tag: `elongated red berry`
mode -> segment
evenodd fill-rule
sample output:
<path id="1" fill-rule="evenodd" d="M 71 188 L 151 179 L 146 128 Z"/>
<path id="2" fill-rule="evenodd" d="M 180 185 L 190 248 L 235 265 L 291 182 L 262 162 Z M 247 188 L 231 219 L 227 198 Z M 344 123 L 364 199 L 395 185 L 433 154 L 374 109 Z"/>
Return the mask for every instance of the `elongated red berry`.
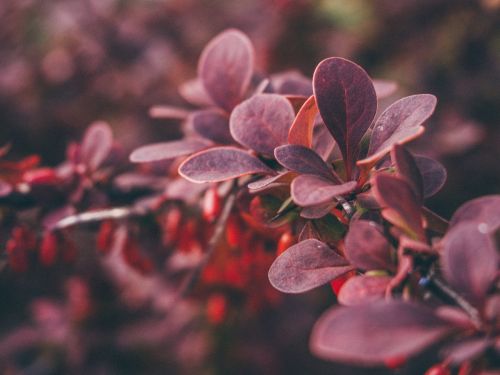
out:
<path id="1" fill-rule="evenodd" d="M 235 247 L 239 245 L 243 237 L 240 219 L 236 216 L 232 215 L 228 220 L 226 226 L 226 241 L 231 247 Z"/>
<path id="2" fill-rule="evenodd" d="M 203 217 L 207 222 L 212 222 L 216 219 L 220 212 L 221 208 L 221 199 L 219 195 L 217 189 L 215 185 L 206 190 L 203 199 L 203 204 L 202 211 Z"/>
<path id="3" fill-rule="evenodd" d="M 285 231 L 281 236 L 278 242 L 277 247 L 277 253 L 278 257 L 280 255 L 290 247 L 294 244 L 296 243 L 296 240 L 294 235 L 289 231 Z"/>
<path id="4" fill-rule="evenodd" d="M 57 256 L 58 248 L 58 240 L 56 236 L 53 232 L 46 232 L 43 237 L 40 245 L 39 252 L 39 257 L 40 261 L 43 265 L 48 266 L 52 265 L 55 261 Z"/>
<path id="5" fill-rule="evenodd" d="M 210 296 L 207 302 L 206 312 L 209 322 L 216 325 L 221 324 L 225 320 L 227 313 L 227 300 L 225 296 L 221 294 L 217 293 Z"/>
<path id="6" fill-rule="evenodd" d="M 446 366 L 442 364 L 438 364 L 433 366 L 426 371 L 424 375 L 451 375 L 450 369 Z"/>

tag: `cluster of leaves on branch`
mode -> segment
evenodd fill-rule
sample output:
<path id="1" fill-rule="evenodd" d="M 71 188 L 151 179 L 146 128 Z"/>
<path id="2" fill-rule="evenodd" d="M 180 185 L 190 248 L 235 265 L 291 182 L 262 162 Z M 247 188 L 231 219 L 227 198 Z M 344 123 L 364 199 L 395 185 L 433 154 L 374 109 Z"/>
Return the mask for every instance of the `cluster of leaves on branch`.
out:
<path id="1" fill-rule="evenodd" d="M 129 155 L 138 168 L 129 172 L 107 126 L 98 122 L 89 129 L 82 144 L 68 147 L 68 161 L 56 169 L 35 169 L 36 160 L 2 164 L 0 189 L 7 204 L 36 205 L 44 228 L 36 228 L 22 223 L 22 218 L 12 215 L 9 225 L 12 234 L 6 246 L 11 266 L 19 270 L 27 269 L 29 250 L 37 249 L 44 264 L 53 262 L 62 241 L 71 241 L 69 227 L 90 222 L 101 222 L 96 246 L 109 258 L 118 251 L 132 269 L 144 274 L 166 272 L 157 265 L 166 260 L 161 246 L 176 249 L 169 256 L 169 273 L 189 269 L 177 295 L 182 298 L 196 285 L 209 290 L 236 289 L 249 295 L 248 302 L 256 306 L 277 301 L 278 296 L 260 276 L 268 270 L 269 281 L 277 290 L 287 293 L 301 293 L 331 282 L 339 304 L 331 308 L 317 321 L 311 336 L 311 351 L 322 358 L 359 365 L 397 367 L 428 349 L 439 347 L 436 363 L 426 374 L 487 374 L 494 370 L 500 350 L 500 313 L 498 236 L 500 225 L 500 196 L 488 196 L 465 203 L 448 222 L 424 206 L 424 199 L 438 192 L 446 180 L 446 170 L 434 159 L 412 154 L 404 145 L 424 133 L 424 124 L 436 108 L 436 97 L 425 93 L 399 99 L 377 116 L 378 103 L 396 90 L 392 82 L 371 79 L 363 69 L 351 61 L 335 57 L 321 61 L 311 80 L 293 71 L 265 77 L 255 71 L 251 40 L 237 30 L 227 30 L 213 39 L 205 48 L 198 63 L 198 77 L 180 87 L 180 94 L 193 106 L 189 109 L 160 106 L 151 109 L 153 117 L 181 119 L 185 138 L 142 146 Z M 158 230 L 158 251 L 144 252 L 139 245 L 145 217 L 151 217 Z M 214 323 L 221 320 L 225 301 L 215 293 L 210 309 Z"/>

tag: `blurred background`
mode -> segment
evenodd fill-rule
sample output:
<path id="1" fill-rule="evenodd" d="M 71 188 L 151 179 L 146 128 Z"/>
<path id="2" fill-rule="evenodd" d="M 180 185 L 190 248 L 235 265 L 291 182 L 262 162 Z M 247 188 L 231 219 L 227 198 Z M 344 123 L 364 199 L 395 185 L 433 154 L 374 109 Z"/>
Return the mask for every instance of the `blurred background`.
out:
<path id="1" fill-rule="evenodd" d="M 196 75 L 197 58 L 206 42 L 225 28 L 237 27 L 249 35 L 256 49 L 258 70 L 267 74 L 295 68 L 310 78 L 318 61 L 330 56 L 340 56 L 354 60 L 366 69 L 372 77 L 395 80 L 401 85 L 394 98 L 417 93 L 433 93 L 439 98 L 438 109 L 429 122 L 425 136 L 412 146 L 416 152 L 435 157 L 448 168 L 448 183 L 427 205 L 446 218 L 462 203 L 477 196 L 500 193 L 500 0 L 94 0 L 1 0 L 0 8 L 0 145 L 11 141 L 13 158 L 35 153 L 41 155 L 44 164 L 55 165 L 63 160 L 67 142 L 81 138 L 85 128 L 94 120 L 101 119 L 110 123 L 117 138 L 128 151 L 142 144 L 179 137 L 179 129 L 176 123 L 148 118 L 148 109 L 155 104 L 177 104 L 187 106 L 176 91 L 179 85 Z M 199 308 L 186 303 L 178 318 L 180 324 L 159 338 L 146 324 L 124 334 L 119 328 L 146 315 L 146 307 L 123 307 L 116 299 L 112 285 L 95 271 L 67 279 L 73 270 L 59 269 L 48 275 L 46 271 L 25 276 L 0 275 L 0 373 L 19 374 L 85 373 L 90 374 L 269 374 L 342 373 L 339 367 L 313 358 L 308 354 L 307 337 L 313 322 L 333 299 L 326 290 L 300 297 L 287 298 L 279 307 L 264 308 L 258 313 L 236 312 L 222 325 L 212 326 L 197 322 L 196 329 L 186 329 L 185 316 L 198 316 Z M 53 318 L 59 304 L 42 299 L 39 304 L 32 304 L 34 298 L 49 298 L 54 301 L 66 301 L 75 293 L 91 293 L 96 300 L 103 300 L 101 314 L 89 323 L 91 335 L 66 337 L 72 344 L 63 348 L 49 344 L 41 351 L 9 354 L 26 336 L 8 336 L 14 326 L 42 320 L 46 313 Z"/>

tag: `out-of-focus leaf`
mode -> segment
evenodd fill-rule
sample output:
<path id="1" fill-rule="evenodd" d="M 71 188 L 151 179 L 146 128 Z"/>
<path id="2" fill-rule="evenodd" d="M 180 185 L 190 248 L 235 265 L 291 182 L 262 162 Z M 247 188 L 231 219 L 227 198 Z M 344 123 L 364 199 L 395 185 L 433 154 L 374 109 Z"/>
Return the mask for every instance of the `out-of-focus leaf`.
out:
<path id="1" fill-rule="evenodd" d="M 313 135 L 313 144 L 312 148 L 317 154 L 321 156 L 323 160 L 328 160 L 331 154 L 335 147 L 335 141 L 333 137 L 326 127 L 323 123 L 317 123 L 314 128 Z"/>
<path id="2" fill-rule="evenodd" d="M 287 143 L 288 133 L 291 125 L 294 119 L 294 112 L 292 107 L 288 100 L 279 95 L 273 94 L 260 94 L 254 96 L 238 105 L 231 114 L 230 119 L 230 129 L 232 137 L 241 144 L 249 148 L 267 156 L 274 156 L 274 148 Z"/>
<path id="3" fill-rule="evenodd" d="M 268 167 L 256 157 L 243 150 L 232 147 L 220 147 L 202 151 L 193 155 L 186 159 L 179 167 L 179 173 L 188 180 L 196 183 L 213 182 L 223 181 L 249 174 L 274 174 L 274 171 Z"/>
<path id="4" fill-rule="evenodd" d="M 221 33 L 211 40 L 204 49 L 201 55 L 198 66 L 198 76 L 205 89 L 215 104 L 229 112 L 233 109 L 236 104 L 240 102 L 248 89 L 253 72 L 254 58 L 253 46 L 247 36 L 240 31 L 232 28 Z"/>
<path id="5" fill-rule="evenodd" d="M 317 105 L 323 121 L 333 136 L 341 151 L 346 165 L 347 178 L 351 178 L 351 172 L 359 153 L 359 144 L 363 136 L 370 126 L 377 110 L 377 97 L 371 79 L 363 69 L 353 62 L 340 58 L 333 57 L 323 60 L 317 67 L 313 76 L 313 87 Z"/>
<path id="6" fill-rule="evenodd" d="M 329 213 L 337 204 L 337 202 L 328 202 L 328 203 L 316 206 L 313 206 L 305 207 L 301 210 L 300 215 L 302 217 L 308 219 L 318 219 L 323 217 Z"/>
<path id="7" fill-rule="evenodd" d="M 0 179 L 0 197 L 2 197 L 8 195 L 12 190 L 12 186 L 6 182 Z"/>
<path id="8" fill-rule="evenodd" d="M 224 144 L 228 144 L 234 142 L 229 131 L 229 123 L 227 115 L 221 111 L 213 109 L 209 110 L 196 111 L 189 116 L 189 120 L 191 123 L 194 130 L 199 134 L 205 138 L 217 143 Z"/>
<path id="9" fill-rule="evenodd" d="M 410 237 L 418 239 L 424 239 L 425 235 L 423 230 L 422 223 L 421 207 L 419 206 L 418 201 L 412 188 L 406 180 L 398 176 L 392 175 L 385 173 L 379 173 L 374 177 L 372 185 L 374 195 L 383 208 L 382 213 L 385 219 L 406 232 Z"/>
<path id="10" fill-rule="evenodd" d="M 374 78 L 373 83 L 376 93 L 378 101 L 379 100 L 383 99 L 390 96 L 398 89 L 398 85 L 396 82 L 388 80 L 379 79 L 375 79 Z"/>
<path id="11" fill-rule="evenodd" d="M 355 276 L 347 280 L 340 290 L 338 297 L 339 303 L 350 306 L 353 305 L 357 305 L 362 303 L 366 303 L 381 299 L 384 297 L 386 288 L 391 280 L 391 276 Z"/>
<path id="12" fill-rule="evenodd" d="M 459 365 L 467 361 L 473 360 L 480 356 L 492 343 L 484 337 L 479 338 L 474 338 L 462 341 L 453 345 L 447 347 L 443 352 L 443 356 L 445 356 L 447 361 L 455 365 Z"/>
<path id="13" fill-rule="evenodd" d="M 193 79 L 183 83 L 179 88 L 179 92 L 182 97 L 188 102 L 196 106 L 206 107 L 207 106 L 213 106 L 213 103 L 203 85 L 199 79 Z"/>
<path id="14" fill-rule="evenodd" d="M 307 100 L 309 96 L 293 95 L 285 95 L 285 98 L 289 101 L 292 106 L 294 110 L 294 114 L 297 114 Z"/>
<path id="15" fill-rule="evenodd" d="M 150 108 L 149 115 L 153 118 L 171 119 L 182 120 L 186 118 L 190 112 L 185 109 L 177 107 L 164 105 L 158 105 Z"/>
<path id="16" fill-rule="evenodd" d="M 394 271 L 395 267 L 391 259 L 392 247 L 383 234 L 381 226 L 374 222 L 365 220 L 358 220 L 351 222 L 349 230 L 345 239 L 345 255 L 351 264 L 360 269 L 365 270 L 387 270 Z"/>
<path id="17" fill-rule="evenodd" d="M 421 94 L 406 97 L 399 100 L 394 103 L 385 110 L 377 120 L 373 128 L 370 144 L 367 156 L 368 157 L 357 163 L 361 165 L 374 163 L 389 152 L 392 146 L 397 143 L 406 143 L 416 138 L 425 130 L 422 125 L 432 114 L 435 108 L 437 101 L 435 96 L 428 94 Z"/>
<path id="18" fill-rule="evenodd" d="M 313 141 L 313 132 L 315 119 L 318 112 L 314 96 L 310 96 L 300 109 L 290 128 L 288 136 L 288 144 L 300 145 L 311 148 Z"/>
<path id="19" fill-rule="evenodd" d="M 340 184 L 340 180 L 334 176 L 332 168 L 324 162 L 318 154 L 309 148 L 298 145 L 284 145 L 276 148 L 274 151 L 275 158 L 281 165 L 291 171 L 303 174 L 308 174 L 317 175 L 336 182 Z"/>
<path id="20" fill-rule="evenodd" d="M 423 183 L 423 194 L 425 198 L 432 196 L 438 192 L 442 188 L 445 183 L 447 178 L 447 174 L 446 170 L 442 164 L 435 160 L 431 158 L 423 156 L 415 156 L 415 161 L 422 177 Z"/>
<path id="21" fill-rule="evenodd" d="M 498 272 L 500 257 L 493 240 L 487 232 L 481 230 L 481 224 L 473 223 L 463 223 L 451 229 L 443 239 L 444 245 L 441 257 L 441 261 L 444 275 L 449 284 L 473 303 L 481 303 L 496 277 Z"/>
<path id="22" fill-rule="evenodd" d="M 208 147 L 210 143 L 206 141 L 195 139 L 183 139 L 175 141 L 165 142 L 151 144 L 140 147 L 132 152 L 130 156 L 130 161 L 138 163 L 143 162 L 151 162 L 165 160 L 194 153 Z"/>
<path id="23" fill-rule="evenodd" d="M 415 159 L 411 153 L 403 146 L 399 144 L 395 144 L 391 151 L 391 158 L 395 164 L 399 175 L 406 179 L 412 188 L 419 202 L 422 202 L 423 197 L 424 185 L 423 178 L 417 164 Z"/>
<path id="24" fill-rule="evenodd" d="M 482 224 L 483 230 L 493 231 L 500 227 L 500 195 L 491 195 L 474 199 L 464 204 L 455 212 L 450 221 L 450 227 L 453 227 L 460 223 L 470 221 Z"/>
<path id="25" fill-rule="evenodd" d="M 333 308 L 326 312 L 315 325 L 311 338 L 310 344 L 312 352 L 322 358 L 335 361 L 350 362 L 354 364 L 373 365 L 382 365 L 388 360 L 395 358 L 407 358 L 415 355 L 452 331 L 454 327 L 438 317 L 430 310 L 423 306 L 413 303 L 394 300 L 387 302 L 379 301 L 353 306 Z"/>
<path id="26" fill-rule="evenodd" d="M 92 124 L 85 133 L 82 143 L 81 150 L 81 161 L 92 170 L 96 170 L 108 156 L 111 150 L 113 143 L 113 137 L 111 129 L 107 123 L 99 121 Z"/>
<path id="27" fill-rule="evenodd" d="M 306 174 L 298 176 L 294 179 L 291 185 L 291 194 L 295 203 L 301 206 L 316 206 L 327 202 L 335 197 L 344 195 L 352 192 L 356 189 L 357 183 L 353 181 L 341 184 L 335 184 L 331 181 L 319 176 Z"/>
<path id="28" fill-rule="evenodd" d="M 291 70 L 293 71 L 285 71 L 285 72 L 272 75 L 271 78 L 272 85 L 277 93 L 284 95 L 293 95 L 308 96 L 312 95 L 312 85 L 311 80 L 300 73 L 300 72 Z"/>
<path id="29" fill-rule="evenodd" d="M 277 289 L 286 293 L 302 293 L 327 283 L 337 277 L 353 269 L 348 265 L 347 261 L 325 244 L 315 239 L 311 239 L 300 242 L 289 248 L 283 253 L 275 259 L 269 270 L 269 279 L 272 285 Z"/>

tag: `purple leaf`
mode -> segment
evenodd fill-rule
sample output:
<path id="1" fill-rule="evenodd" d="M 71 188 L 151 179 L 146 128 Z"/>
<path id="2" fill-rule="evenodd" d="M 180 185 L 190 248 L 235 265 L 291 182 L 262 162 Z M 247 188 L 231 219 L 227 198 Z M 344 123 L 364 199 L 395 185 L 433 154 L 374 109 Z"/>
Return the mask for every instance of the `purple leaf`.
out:
<path id="1" fill-rule="evenodd" d="M 260 94 L 254 96 L 238 105 L 231 114 L 230 119 L 230 129 L 232 137 L 241 144 L 266 156 L 273 156 L 274 148 L 287 143 L 288 133 L 295 116 L 293 109 L 289 101 L 285 98 L 279 95 L 273 94 Z"/>
<path id="2" fill-rule="evenodd" d="M 450 221 L 450 227 L 456 226 L 459 223 L 470 221 L 483 224 L 483 227 L 489 231 L 495 231 L 500 225 L 500 195 L 491 195 L 474 199 L 464 204 L 455 212 Z"/>
<path id="3" fill-rule="evenodd" d="M 198 75 L 201 82 L 213 101 L 220 107 L 229 112 L 239 103 L 244 96 L 249 86 L 253 72 L 254 58 L 254 52 L 251 42 L 245 34 L 238 30 L 230 29 L 221 33 L 211 40 L 204 49 L 201 55 L 198 66 Z"/>
<path id="4" fill-rule="evenodd" d="M 454 327 L 433 314 L 432 310 L 417 304 L 394 300 L 389 302 L 378 301 L 368 304 L 354 306 L 333 308 L 326 312 L 314 326 L 310 343 L 311 349 L 314 354 L 325 359 L 336 361 L 348 362 L 359 365 L 381 365 L 394 358 L 405 358 L 413 356 L 442 338 L 450 332 Z"/>
<path id="5" fill-rule="evenodd" d="M 143 146 L 133 151 L 129 158 L 131 162 L 141 163 L 142 162 L 154 162 L 169 159 L 194 153 L 210 146 L 209 142 L 203 140 L 193 139 L 181 139 L 181 140 L 166 142 L 156 143 Z"/>
<path id="6" fill-rule="evenodd" d="M 421 240 L 425 239 L 425 234 L 423 230 L 422 221 L 421 208 L 412 188 L 406 180 L 398 176 L 392 175 L 385 173 L 380 173 L 375 176 L 372 183 L 374 195 L 383 208 L 382 213 L 383 217 L 394 225 L 405 231 L 412 238 Z"/>
<path id="7" fill-rule="evenodd" d="M 331 154 L 335 147 L 335 142 L 331 134 L 323 123 L 321 122 L 314 127 L 313 134 L 313 144 L 312 149 L 319 155 L 320 155 L 323 160 L 328 160 Z"/>
<path id="8" fill-rule="evenodd" d="M 86 130 L 81 147 L 81 161 L 85 164 L 92 170 L 96 170 L 108 156 L 111 150 L 113 143 L 113 135 L 110 126 L 104 122 L 95 122 Z"/>
<path id="9" fill-rule="evenodd" d="M 490 341 L 483 337 L 475 338 L 467 339 L 463 341 L 450 346 L 445 349 L 443 354 L 450 363 L 455 365 L 459 365 L 467 361 L 471 361 L 482 355 L 485 350 L 491 345 Z"/>
<path id="10" fill-rule="evenodd" d="M 333 57 L 323 60 L 316 68 L 313 78 L 313 85 L 317 106 L 325 124 L 333 136 L 339 147 L 346 165 L 347 177 L 351 178 L 351 172 L 359 153 L 359 144 L 363 136 L 370 126 L 377 110 L 377 97 L 371 79 L 363 69 L 353 62 L 340 58 Z"/>
<path id="11" fill-rule="evenodd" d="M 423 184 L 423 179 L 415 159 L 411 153 L 403 146 L 399 144 L 395 144 L 391 151 L 391 158 L 395 164 L 399 175 L 404 178 L 409 183 L 417 198 L 419 202 L 422 202 L 424 189 Z"/>
<path id="12" fill-rule="evenodd" d="M 318 154 L 309 148 L 298 145 L 284 145 L 279 147 L 275 148 L 274 153 L 276 160 L 284 167 L 291 171 L 303 174 L 308 174 L 317 175 L 336 182 L 340 184 L 340 180 L 334 176 L 332 168 L 324 162 Z"/>
<path id="13" fill-rule="evenodd" d="M 387 153 L 395 143 L 405 143 L 418 137 L 424 130 L 422 125 L 432 114 L 435 108 L 437 101 L 435 96 L 428 94 L 421 94 L 406 97 L 399 100 L 394 103 L 385 110 L 377 120 L 373 128 L 368 153 L 368 157 L 361 162 L 361 164 L 367 164 L 378 160 Z"/>
<path id="14" fill-rule="evenodd" d="M 179 88 L 179 92 L 182 97 L 188 102 L 193 105 L 202 107 L 213 106 L 214 104 L 205 89 L 203 85 L 199 79 L 192 79 L 182 84 Z"/>
<path id="15" fill-rule="evenodd" d="M 467 223 L 463 223 L 453 228 L 443 239 L 444 243 L 441 260 L 444 275 L 449 284 L 473 303 L 481 303 L 486 295 L 497 275 L 499 265 L 500 257 L 493 240 L 489 234 L 481 230 L 481 224 L 471 222 Z"/>
<path id="16" fill-rule="evenodd" d="M 195 183 L 214 182 L 223 181 L 250 174 L 274 174 L 274 171 L 268 167 L 259 159 L 245 151 L 234 147 L 219 147 L 202 151 L 187 158 L 179 167 L 179 174 L 188 180 Z"/>
<path id="17" fill-rule="evenodd" d="M 310 79 L 304 76 L 300 72 L 294 71 L 286 71 L 286 72 L 275 74 L 271 76 L 271 81 L 274 88 L 277 93 L 284 95 L 295 95 L 308 96 L 312 95 L 312 84 Z"/>
<path id="18" fill-rule="evenodd" d="M 352 269 L 348 264 L 346 260 L 325 244 L 315 239 L 311 239 L 300 242 L 286 250 L 286 251 L 276 258 L 270 268 L 268 276 L 271 283 L 276 289 L 286 293 L 302 293 L 327 283 Z"/>
<path id="19" fill-rule="evenodd" d="M 323 217 L 329 213 L 337 204 L 336 202 L 328 202 L 328 203 L 316 206 L 313 206 L 305 207 L 301 210 L 300 215 L 302 217 L 308 219 L 318 219 Z"/>
<path id="20" fill-rule="evenodd" d="M 275 184 L 289 184 L 288 180 L 290 179 L 290 172 L 283 172 L 276 175 L 266 176 L 248 184 L 247 186 L 252 193 L 260 192 Z"/>
<path id="21" fill-rule="evenodd" d="M 391 276 L 356 276 L 348 279 L 341 289 L 338 295 L 338 300 L 340 304 L 348 306 L 371 302 L 384 298 L 385 292 L 386 289 L 391 280 Z"/>
<path id="22" fill-rule="evenodd" d="M 209 110 L 205 110 L 193 112 L 190 116 L 189 119 L 194 130 L 203 137 L 216 143 L 225 144 L 233 143 L 233 140 L 229 131 L 229 123 L 227 115 L 221 111 L 214 109 Z"/>
<path id="23" fill-rule="evenodd" d="M 300 145 L 311 148 L 313 143 L 313 134 L 315 119 L 318 112 L 314 96 L 310 96 L 300 109 L 290 128 L 288 136 L 288 143 L 293 144 Z"/>
<path id="24" fill-rule="evenodd" d="M 398 86 L 396 82 L 387 80 L 379 79 L 375 79 L 374 78 L 373 83 L 376 93 L 377 99 L 380 100 L 390 96 L 391 95 L 398 89 Z"/>
<path id="25" fill-rule="evenodd" d="M 357 183 L 353 181 L 337 185 L 330 180 L 318 176 L 305 174 L 296 177 L 291 184 L 291 195 L 294 201 L 297 205 L 305 207 L 310 206 L 316 206 L 327 202 L 335 197 L 347 194 L 352 192 L 356 189 Z"/>
<path id="26" fill-rule="evenodd" d="M 442 164 L 435 160 L 431 158 L 423 156 L 415 156 L 415 161 L 422 177 L 423 183 L 423 194 L 425 198 L 432 196 L 438 192 L 442 188 L 445 183 L 447 178 L 447 174 L 446 170 Z"/>
<path id="27" fill-rule="evenodd" d="M 391 254 L 393 250 L 391 245 L 383 235 L 381 226 L 372 221 L 360 220 L 356 220 L 351 223 L 350 227 L 345 239 L 345 255 L 351 264 L 360 269 L 365 270 L 387 270 L 394 271 L 395 267 L 392 261 Z"/>

